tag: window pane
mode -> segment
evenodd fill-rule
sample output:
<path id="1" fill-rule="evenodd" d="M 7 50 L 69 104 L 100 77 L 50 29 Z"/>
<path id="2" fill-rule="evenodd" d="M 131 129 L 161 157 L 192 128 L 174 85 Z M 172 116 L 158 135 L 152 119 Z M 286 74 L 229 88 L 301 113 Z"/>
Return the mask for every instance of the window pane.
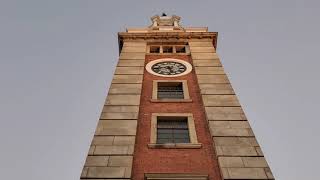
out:
<path id="1" fill-rule="evenodd" d="M 174 134 L 188 134 L 189 133 L 188 129 L 175 129 L 173 130 Z"/>
<path id="2" fill-rule="evenodd" d="M 188 127 L 187 121 L 188 123 L 187 117 L 158 117 L 157 126 L 157 143 L 189 143 L 190 141 Z"/>
<path id="3" fill-rule="evenodd" d="M 157 132 L 160 133 L 173 133 L 173 130 L 171 129 L 163 129 L 159 128 Z"/>
<path id="4" fill-rule="evenodd" d="M 158 86 L 158 99 L 184 99 L 183 87 L 181 82 L 177 83 L 176 82 L 172 83 L 169 82 L 165 83 L 159 83 Z"/>
<path id="5" fill-rule="evenodd" d="M 174 130 L 173 134 L 174 138 L 189 138 L 189 133 L 187 129 L 185 130 L 178 129 L 174 129 Z"/>
<path id="6" fill-rule="evenodd" d="M 172 129 L 173 128 L 172 123 L 171 124 L 170 120 L 159 120 L 157 126 L 158 128 L 163 129 L 169 129 L 167 128 Z"/>
<path id="7" fill-rule="evenodd" d="M 189 138 L 189 134 L 174 134 L 174 138 L 177 139 L 188 139 Z"/>
<path id="8" fill-rule="evenodd" d="M 176 53 L 186 53 L 186 51 L 185 46 L 176 46 Z"/>
<path id="9" fill-rule="evenodd" d="M 157 137 L 161 139 L 164 138 L 173 138 L 173 134 L 171 133 L 172 134 L 167 134 L 159 133 L 158 132 Z"/>
<path id="10" fill-rule="evenodd" d="M 160 53 L 160 46 L 150 46 L 150 53 Z"/>
<path id="11" fill-rule="evenodd" d="M 163 46 L 163 53 L 172 53 L 173 51 L 173 47 L 171 46 Z"/>
<path id="12" fill-rule="evenodd" d="M 190 142 L 189 138 L 184 138 L 186 139 L 174 139 L 175 143 L 190 143 Z"/>
<path id="13" fill-rule="evenodd" d="M 181 129 L 187 129 L 188 127 L 187 122 L 186 121 L 182 121 L 178 120 L 179 121 L 174 121 L 172 125 L 174 127 L 172 128 Z"/>
<path id="14" fill-rule="evenodd" d="M 157 143 L 159 144 L 170 143 L 174 143 L 173 139 L 157 139 Z"/>

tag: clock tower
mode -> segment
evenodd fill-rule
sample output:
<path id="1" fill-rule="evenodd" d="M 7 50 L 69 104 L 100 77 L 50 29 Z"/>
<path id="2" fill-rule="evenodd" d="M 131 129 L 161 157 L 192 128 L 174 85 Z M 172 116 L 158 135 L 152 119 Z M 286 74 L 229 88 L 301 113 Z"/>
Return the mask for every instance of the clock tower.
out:
<path id="1" fill-rule="evenodd" d="M 81 175 L 81 179 L 126 180 L 182 180 L 274 179 L 266 160 L 237 98 L 225 73 L 216 51 L 217 45 L 217 32 L 209 32 L 207 27 L 181 27 L 179 16 L 164 16 L 153 16 L 151 26 L 144 28 L 129 28 L 124 32 L 118 33 L 119 43 L 119 59 L 111 85 Z"/>

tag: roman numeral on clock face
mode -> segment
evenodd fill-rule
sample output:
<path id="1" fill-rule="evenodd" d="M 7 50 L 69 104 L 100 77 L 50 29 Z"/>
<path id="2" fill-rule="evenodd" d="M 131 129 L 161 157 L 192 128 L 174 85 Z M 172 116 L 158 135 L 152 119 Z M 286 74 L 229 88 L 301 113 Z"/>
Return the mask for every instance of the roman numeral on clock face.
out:
<path id="1" fill-rule="evenodd" d="M 173 62 L 168 61 L 170 62 L 160 62 L 153 65 L 151 69 L 156 73 L 166 75 L 173 75 L 180 74 L 186 71 L 186 66 L 184 64 L 177 62 Z"/>

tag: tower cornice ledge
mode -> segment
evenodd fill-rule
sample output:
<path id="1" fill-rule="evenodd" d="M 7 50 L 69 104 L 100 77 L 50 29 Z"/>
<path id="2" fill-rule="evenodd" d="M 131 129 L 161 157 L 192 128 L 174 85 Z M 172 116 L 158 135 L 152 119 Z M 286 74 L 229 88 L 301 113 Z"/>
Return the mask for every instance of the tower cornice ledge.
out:
<path id="1" fill-rule="evenodd" d="M 213 46 L 217 49 L 217 42 L 218 32 L 157 32 L 139 33 L 118 32 L 119 45 L 122 44 L 123 40 L 140 40 L 138 39 L 147 40 L 166 39 L 179 39 L 183 40 L 198 39 L 212 39 Z"/>

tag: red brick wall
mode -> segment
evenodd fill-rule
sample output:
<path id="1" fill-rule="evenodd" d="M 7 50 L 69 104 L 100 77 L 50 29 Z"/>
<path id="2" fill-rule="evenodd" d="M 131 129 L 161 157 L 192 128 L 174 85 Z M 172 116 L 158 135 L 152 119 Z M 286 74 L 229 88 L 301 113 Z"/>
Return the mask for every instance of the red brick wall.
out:
<path id="1" fill-rule="evenodd" d="M 201 99 L 196 77 L 194 70 L 187 75 L 173 78 L 168 78 L 156 76 L 149 73 L 145 70 L 144 74 L 140 107 L 134 156 L 133 167 L 133 180 L 142 180 L 144 177 L 144 173 L 187 173 L 208 174 L 210 180 L 221 180 L 216 157 L 213 148 L 213 144 L 206 119 L 203 105 Z M 203 146 L 199 149 L 163 149 L 149 148 L 147 146 L 150 142 L 150 136 L 151 114 L 154 113 L 193 113 L 198 141 Z M 152 80 L 167 80 L 172 79 L 187 80 L 188 84 L 189 92 L 192 102 L 178 103 L 161 103 L 151 102 L 152 94 Z M 192 63 L 191 57 L 183 55 L 175 56 L 146 55 L 146 63 L 156 59 L 167 57 L 181 59 Z"/>

